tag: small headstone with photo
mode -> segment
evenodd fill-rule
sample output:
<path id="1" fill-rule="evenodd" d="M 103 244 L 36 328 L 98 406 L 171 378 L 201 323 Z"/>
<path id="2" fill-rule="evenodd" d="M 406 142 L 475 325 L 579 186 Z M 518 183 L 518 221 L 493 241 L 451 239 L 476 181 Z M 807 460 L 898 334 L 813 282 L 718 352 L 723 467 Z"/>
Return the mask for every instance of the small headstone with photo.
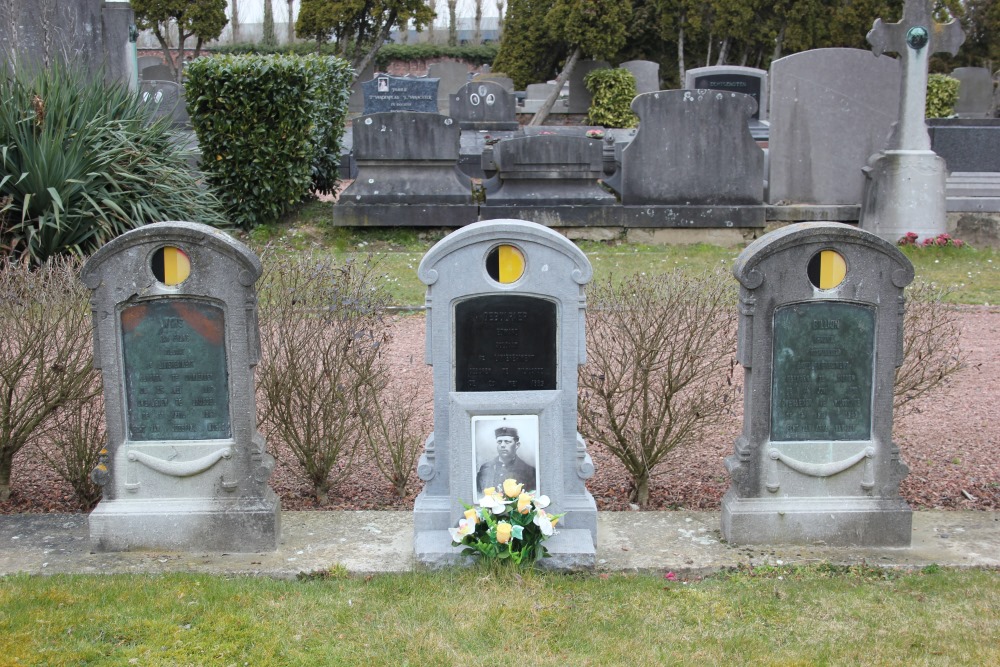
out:
<path id="1" fill-rule="evenodd" d="M 915 277 L 912 265 L 896 246 L 855 227 L 836 222 L 796 223 L 768 234 L 749 245 L 738 257 L 733 272 L 740 285 L 737 361 L 745 368 L 744 429 L 725 463 L 733 482 L 723 500 L 722 534 L 730 544 L 825 544 L 833 546 L 909 546 L 911 530 L 911 511 L 898 489 L 908 471 L 892 441 L 894 374 L 903 359 L 903 290 Z"/>
<path id="2" fill-rule="evenodd" d="M 91 539 L 99 549 L 109 551 L 152 549 L 240 552 L 276 550 L 280 529 L 279 499 L 266 483 L 275 464 L 257 430 L 253 373 L 260 356 L 254 284 L 261 273 L 260 261 L 248 248 L 214 228 L 191 222 L 162 222 L 134 229 L 104 245 L 84 265 L 81 278 L 92 291 L 96 366 L 102 370 L 108 440 L 93 478 L 103 486 L 103 498 L 89 517 Z"/>
<path id="3" fill-rule="evenodd" d="M 577 569 L 594 567 L 597 524 L 596 503 L 584 484 L 593 473 L 593 463 L 577 430 L 577 367 L 585 361 L 584 288 L 593 274 L 587 257 L 564 236 L 533 222 L 505 219 L 475 223 L 453 233 L 435 245 L 423 258 L 417 273 L 427 287 L 427 317 L 426 362 L 434 368 L 434 430 L 427 441 L 416 472 L 426 484 L 414 503 L 416 560 L 432 568 L 462 561 L 461 550 L 452 546 L 448 530 L 463 516 L 464 505 L 478 502 L 486 488 L 510 478 L 551 499 L 551 512 L 566 513 L 557 533 L 545 544 L 553 557 L 540 564 L 551 567 Z"/>
<path id="4" fill-rule="evenodd" d="M 153 118 L 170 117 L 174 126 L 190 126 L 190 119 L 186 111 L 183 86 L 171 81 L 141 81 L 139 87 L 140 99 L 146 104 L 151 105 L 154 109 Z"/>
<path id="5" fill-rule="evenodd" d="M 498 83 L 491 81 L 473 81 L 465 84 L 450 96 L 450 104 L 449 115 L 458 122 L 461 130 L 516 130 L 519 126 L 516 116 L 516 102 L 512 94 Z"/>
<path id="6" fill-rule="evenodd" d="M 439 79 L 423 77 L 398 77 L 381 73 L 375 75 L 373 79 L 362 83 L 364 98 L 364 115 L 383 112 L 408 111 L 438 113 L 438 93 Z"/>
<path id="7" fill-rule="evenodd" d="M 490 81 L 498 84 L 508 91 L 512 93 L 514 92 L 514 83 L 511 78 L 501 73 L 494 74 L 489 72 L 473 75 L 472 81 L 476 82 L 485 81 Z"/>

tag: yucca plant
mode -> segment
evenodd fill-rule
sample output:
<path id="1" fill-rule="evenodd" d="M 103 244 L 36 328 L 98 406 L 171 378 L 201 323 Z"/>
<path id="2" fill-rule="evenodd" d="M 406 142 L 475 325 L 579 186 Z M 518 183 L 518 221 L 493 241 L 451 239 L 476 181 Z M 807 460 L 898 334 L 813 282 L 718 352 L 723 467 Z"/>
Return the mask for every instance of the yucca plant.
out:
<path id="1" fill-rule="evenodd" d="M 192 220 L 218 226 L 227 224 L 217 197 L 198 183 L 199 174 L 186 168 L 187 151 L 172 140 L 169 119 L 152 120 L 152 108 L 123 86 L 105 84 L 101 78 L 58 64 L 43 71 L 20 71 L 0 82 L 0 253 L 28 256 L 34 264 L 64 252 L 86 254 L 125 231 L 152 222 L 168 220 Z"/>

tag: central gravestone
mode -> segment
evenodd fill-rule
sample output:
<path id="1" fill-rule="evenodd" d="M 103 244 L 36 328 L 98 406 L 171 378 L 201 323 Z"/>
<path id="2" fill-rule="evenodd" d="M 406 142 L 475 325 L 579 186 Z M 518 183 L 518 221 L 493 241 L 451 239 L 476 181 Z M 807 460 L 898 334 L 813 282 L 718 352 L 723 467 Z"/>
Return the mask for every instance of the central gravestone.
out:
<path id="1" fill-rule="evenodd" d="M 545 543 L 554 557 L 543 564 L 561 568 L 593 567 L 597 529 L 595 501 L 584 485 L 594 466 L 577 431 L 577 367 L 585 361 L 584 287 L 593 273 L 589 261 L 573 243 L 543 225 L 519 220 L 497 220 L 472 224 L 444 238 L 425 255 L 417 272 L 427 287 L 427 362 L 434 367 L 434 428 L 418 465 L 418 475 L 427 483 L 415 502 L 415 556 L 424 565 L 437 566 L 462 561 L 461 549 L 452 547 L 448 528 L 457 524 L 466 504 L 477 502 L 485 488 L 510 477 L 551 498 L 554 513 L 566 512 L 557 535 Z"/>
<path id="2" fill-rule="evenodd" d="M 913 280 L 913 266 L 895 246 L 855 227 L 834 223 L 799 223 L 768 234 L 747 247 L 739 257 L 733 272 L 741 284 L 738 360 L 745 370 L 744 430 L 726 464 L 734 481 L 723 500 L 722 535 L 732 544 L 805 544 L 817 542 L 843 546 L 909 546 L 912 512 L 899 494 L 899 483 L 908 471 L 892 442 L 893 380 L 903 354 L 903 288 Z"/>
<path id="3" fill-rule="evenodd" d="M 93 255 L 83 268 L 82 279 L 92 291 L 96 366 L 102 370 L 109 441 L 93 478 L 103 486 L 103 498 L 89 517 L 91 538 L 99 549 L 111 551 L 150 549 L 250 552 L 276 549 L 280 528 L 278 498 L 266 483 L 274 464 L 256 427 L 253 370 L 260 356 L 254 285 L 262 270 L 258 258 L 244 246 L 218 230 L 192 222 L 167 222 L 144 226 L 116 238 Z"/>

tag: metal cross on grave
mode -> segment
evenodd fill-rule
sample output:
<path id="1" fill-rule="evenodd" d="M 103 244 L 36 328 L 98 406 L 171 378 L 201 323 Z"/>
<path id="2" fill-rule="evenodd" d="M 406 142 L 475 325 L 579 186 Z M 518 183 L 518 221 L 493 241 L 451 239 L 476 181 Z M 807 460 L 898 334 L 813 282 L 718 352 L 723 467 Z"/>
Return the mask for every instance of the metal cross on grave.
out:
<path id="1" fill-rule="evenodd" d="M 965 39 L 965 34 L 955 19 L 943 24 L 934 22 L 932 15 L 934 0 L 906 0 L 902 20 L 897 23 L 886 23 L 877 18 L 867 38 L 876 56 L 888 52 L 897 52 L 900 56 L 903 74 L 903 84 L 901 89 L 899 122 L 887 146 L 887 150 L 930 150 L 930 140 L 924 123 L 929 56 L 942 51 L 955 55 Z"/>

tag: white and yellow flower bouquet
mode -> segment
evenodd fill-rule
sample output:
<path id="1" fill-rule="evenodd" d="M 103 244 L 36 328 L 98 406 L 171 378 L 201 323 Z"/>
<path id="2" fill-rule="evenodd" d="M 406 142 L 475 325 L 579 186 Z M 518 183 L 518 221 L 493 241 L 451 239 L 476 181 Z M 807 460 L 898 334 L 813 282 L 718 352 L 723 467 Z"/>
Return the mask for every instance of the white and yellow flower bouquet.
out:
<path id="1" fill-rule="evenodd" d="M 516 564 L 529 563 L 549 555 L 542 542 L 555 533 L 554 527 L 564 514 L 553 515 L 546 512 L 551 500 L 546 496 L 524 491 L 523 485 L 508 478 L 500 489 L 492 487 L 485 490 L 478 507 L 465 505 L 466 511 L 457 528 L 449 528 L 454 546 L 465 546 L 464 554 L 484 557 L 489 560 L 510 560 Z"/>

